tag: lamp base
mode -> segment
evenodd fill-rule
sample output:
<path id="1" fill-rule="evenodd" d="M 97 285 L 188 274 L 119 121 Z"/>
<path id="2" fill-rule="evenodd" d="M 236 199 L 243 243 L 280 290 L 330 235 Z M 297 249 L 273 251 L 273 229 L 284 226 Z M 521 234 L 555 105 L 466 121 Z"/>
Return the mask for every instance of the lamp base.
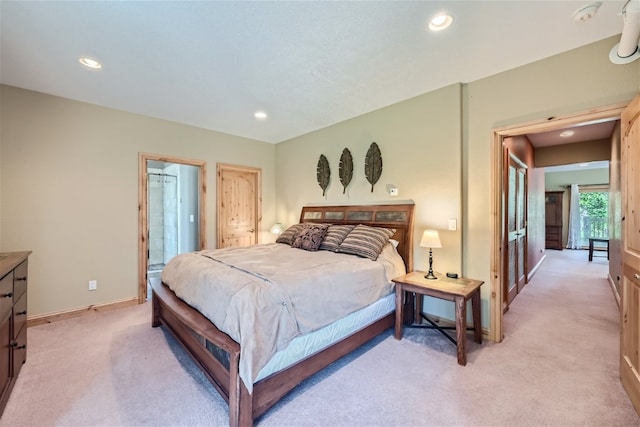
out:
<path id="1" fill-rule="evenodd" d="M 432 253 L 432 249 L 430 247 L 429 252 L 429 268 L 428 273 L 424 276 L 426 279 L 430 279 L 433 280 L 438 278 L 434 275 L 432 267 L 433 261 Z"/>
<path id="2" fill-rule="evenodd" d="M 436 279 L 438 278 L 434 275 L 432 270 L 430 270 L 424 277 L 427 279 L 432 279 L 430 280 Z"/>

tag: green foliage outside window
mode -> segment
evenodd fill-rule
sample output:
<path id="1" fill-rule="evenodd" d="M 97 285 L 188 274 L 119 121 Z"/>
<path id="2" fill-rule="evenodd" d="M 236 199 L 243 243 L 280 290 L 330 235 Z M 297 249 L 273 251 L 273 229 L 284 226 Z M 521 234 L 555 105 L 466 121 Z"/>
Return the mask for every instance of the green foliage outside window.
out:
<path id="1" fill-rule="evenodd" d="M 585 216 L 593 218 L 608 218 L 608 193 L 602 192 L 582 192 L 580 196 L 579 204 L 580 208 L 581 216 Z"/>
<path id="2" fill-rule="evenodd" d="M 581 226 L 580 237 L 583 246 L 587 244 L 585 239 L 592 238 L 609 238 L 608 223 L 608 192 L 581 192 L 579 202 L 581 220 L 580 218 Z"/>

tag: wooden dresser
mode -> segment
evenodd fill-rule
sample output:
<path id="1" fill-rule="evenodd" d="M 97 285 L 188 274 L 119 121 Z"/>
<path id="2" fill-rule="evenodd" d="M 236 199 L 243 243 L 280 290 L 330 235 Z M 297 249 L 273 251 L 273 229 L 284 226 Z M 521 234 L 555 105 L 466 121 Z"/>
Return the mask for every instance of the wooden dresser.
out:
<path id="1" fill-rule="evenodd" d="M 562 204 L 564 191 L 549 191 L 545 193 L 545 248 L 563 250 L 563 208 Z"/>
<path id="2" fill-rule="evenodd" d="M 0 253 L 0 415 L 2 414 L 21 368 L 26 360 L 27 330 L 26 324 L 27 314 L 28 256 L 32 253 L 29 251 L 15 252 Z"/>

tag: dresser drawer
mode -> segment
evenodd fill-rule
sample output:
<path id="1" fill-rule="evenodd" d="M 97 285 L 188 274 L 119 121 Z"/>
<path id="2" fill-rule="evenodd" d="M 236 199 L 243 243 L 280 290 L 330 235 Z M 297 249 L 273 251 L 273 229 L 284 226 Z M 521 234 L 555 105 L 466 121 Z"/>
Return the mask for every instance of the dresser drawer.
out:
<path id="1" fill-rule="evenodd" d="M 17 377 L 18 374 L 24 363 L 26 362 L 27 329 L 26 327 L 21 330 L 16 339 L 12 342 L 13 350 L 13 377 Z"/>
<path id="2" fill-rule="evenodd" d="M 27 281 L 28 270 L 27 259 L 15 268 L 14 273 L 14 302 L 19 298 L 26 292 L 28 280 Z"/>
<path id="3" fill-rule="evenodd" d="M 25 292 L 20 298 L 14 305 L 14 326 L 13 328 L 14 338 L 20 333 L 26 323 L 27 319 L 27 296 Z"/>
<path id="4" fill-rule="evenodd" d="M 10 311 L 13 304 L 13 283 L 14 273 L 12 272 L 4 276 L 0 281 L 0 317 L 4 318 L 7 312 Z"/>

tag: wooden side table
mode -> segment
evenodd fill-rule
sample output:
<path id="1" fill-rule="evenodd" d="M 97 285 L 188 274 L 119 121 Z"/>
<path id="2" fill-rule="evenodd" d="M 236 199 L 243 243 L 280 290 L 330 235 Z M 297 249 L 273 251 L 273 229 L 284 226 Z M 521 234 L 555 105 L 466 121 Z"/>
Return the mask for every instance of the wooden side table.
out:
<path id="1" fill-rule="evenodd" d="M 590 263 L 593 259 L 594 246 L 594 242 L 605 243 L 606 243 L 607 247 L 606 249 L 607 253 L 607 260 L 609 260 L 609 249 L 610 245 L 609 243 L 609 239 L 601 238 L 589 238 L 588 253 L 588 259 Z"/>
<path id="2" fill-rule="evenodd" d="M 435 273 L 437 279 L 427 279 L 423 276 L 427 273 L 420 271 L 415 271 L 394 279 L 395 284 L 396 306 L 395 336 L 398 340 L 402 339 L 403 329 L 403 321 L 404 297 L 406 292 L 416 293 L 415 323 L 421 323 L 422 317 L 429 322 L 444 335 L 457 346 L 458 365 L 466 366 L 466 303 L 471 298 L 474 336 L 474 342 L 482 343 L 481 310 L 480 288 L 484 281 L 462 278 L 454 279 Z M 454 339 L 443 330 L 446 329 L 435 324 L 422 313 L 422 295 L 429 296 L 455 302 L 455 321 L 456 339 Z"/>

